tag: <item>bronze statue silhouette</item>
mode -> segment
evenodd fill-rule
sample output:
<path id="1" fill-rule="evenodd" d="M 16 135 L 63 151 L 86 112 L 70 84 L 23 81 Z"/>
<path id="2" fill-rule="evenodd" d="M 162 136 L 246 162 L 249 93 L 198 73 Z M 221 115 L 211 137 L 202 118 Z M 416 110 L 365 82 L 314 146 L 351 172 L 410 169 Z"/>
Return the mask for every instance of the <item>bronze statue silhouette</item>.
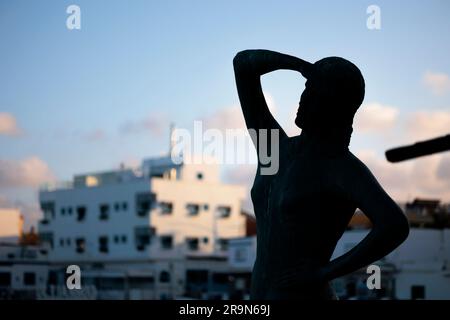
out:
<path id="1" fill-rule="evenodd" d="M 363 101 L 365 86 L 363 76 L 356 66 L 343 58 L 327 57 L 312 64 L 296 57 L 267 50 L 246 50 L 238 53 L 233 60 L 238 93 L 247 129 L 279 129 L 279 169 L 275 175 L 261 175 L 262 164 L 260 160 L 251 193 L 257 224 L 257 255 L 252 274 L 251 299 L 334 299 L 335 295 L 329 283 L 333 279 L 352 272 L 382 258 L 405 240 L 409 232 L 409 225 L 402 211 L 383 189 L 369 170 L 348 148 L 352 131 L 353 116 Z M 299 71 L 307 80 L 300 101 L 295 124 L 303 130 L 299 136 L 288 137 L 269 111 L 263 93 L 260 80 L 261 75 L 280 69 Z M 372 221 L 373 226 L 368 235 L 349 252 L 331 261 L 331 257 L 336 245 L 346 228 L 357 207 Z M 258 149 L 259 140 L 254 140 Z"/>

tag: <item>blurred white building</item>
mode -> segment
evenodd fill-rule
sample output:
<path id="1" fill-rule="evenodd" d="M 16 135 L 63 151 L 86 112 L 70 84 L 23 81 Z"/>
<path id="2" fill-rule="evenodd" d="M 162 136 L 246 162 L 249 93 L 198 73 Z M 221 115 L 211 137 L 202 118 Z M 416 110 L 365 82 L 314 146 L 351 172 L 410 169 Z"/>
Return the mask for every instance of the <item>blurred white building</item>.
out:
<path id="1" fill-rule="evenodd" d="M 381 290 L 368 290 L 365 281 L 369 275 L 364 269 L 333 281 L 334 288 L 341 297 L 362 299 L 381 298 L 410 299 L 437 299 L 450 300 L 450 229 L 412 229 L 410 232 L 408 239 L 390 254 L 376 263 L 381 269 Z M 229 259 L 230 267 L 243 273 L 250 274 L 256 257 L 256 236 L 230 240 L 229 247 Z M 351 230 L 345 232 L 335 248 L 332 259 L 342 255 L 349 251 L 356 245 L 368 234 L 369 230 Z"/>
<path id="2" fill-rule="evenodd" d="M 4 242 L 13 243 L 18 243 L 20 237 L 22 232 L 23 224 L 23 218 L 21 214 L 19 209 L 11 208 L 0 208 L 0 243 L 6 243 Z"/>
<path id="3" fill-rule="evenodd" d="M 18 244 L 6 243 L 0 243 L 0 300 L 7 299 L 35 299 L 38 291 L 45 290 L 47 284 L 49 267 L 46 262 L 45 257 L 37 246 L 23 246 Z"/>
<path id="4" fill-rule="evenodd" d="M 246 218 L 241 212 L 241 203 L 246 194 L 243 187 L 220 183 L 218 165 L 176 164 L 168 157 L 143 160 L 142 166 L 137 170 L 126 169 L 75 176 L 71 183 L 48 186 L 38 194 L 44 217 L 39 224 L 39 234 L 48 252 L 49 263 L 62 267 L 71 264 L 80 264 L 85 281 L 98 287 L 104 294 L 103 298 L 157 298 L 182 295 L 191 281 L 193 291 L 197 284 L 205 279 L 204 269 L 226 270 L 226 250 L 228 239 L 245 236 L 246 228 Z M 211 275 L 207 274 L 208 282 Z"/>

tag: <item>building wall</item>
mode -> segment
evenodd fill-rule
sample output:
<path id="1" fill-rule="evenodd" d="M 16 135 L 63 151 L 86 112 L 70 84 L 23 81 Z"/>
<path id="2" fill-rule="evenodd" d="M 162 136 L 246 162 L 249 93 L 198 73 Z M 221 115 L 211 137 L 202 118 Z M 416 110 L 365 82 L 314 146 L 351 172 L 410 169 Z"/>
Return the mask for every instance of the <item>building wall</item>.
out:
<path id="1" fill-rule="evenodd" d="M 106 261 L 120 259 L 141 259 L 148 258 L 148 251 L 138 251 L 135 246 L 134 235 L 135 227 L 150 225 L 150 216 L 139 217 L 136 212 L 136 193 L 149 192 L 151 188 L 149 180 L 133 180 L 125 183 L 58 190 L 40 193 L 40 202 L 53 202 L 55 207 L 54 218 L 49 219 L 48 224 L 39 224 L 39 233 L 53 232 L 53 248 L 50 252 L 49 257 L 50 261 Z M 99 236 L 108 236 L 108 253 L 99 252 Z M 99 206 L 103 204 L 109 204 L 109 217 L 106 221 L 99 219 L 100 211 Z M 77 253 L 75 240 L 80 237 L 86 239 L 86 248 L 84 253 Z M 83 221 L 77 221 L 76 207 L 87 206 L 86 216 Z M 119 203 L 120 208 L 117 212 L 114 208 L 115 203 Z M 114 237 L 119 236 L 119 242 L 115 244 Z M 126 203 L 126 209 L 122 208 L 122 203 Z M 72 214 L 68 213 L 68 208 L 72 208 Z M 122 237 L 126 238 L 122 242 Z"/>
<path id="2" fill-rule="evenodd" d="M 251 237 L 234 239 L 230 242 L 228 254 L 228 260 L 231 267 L 238 269 L 244 269 L 250 271 L 252 270 L 256 257 L 256 236 Z"/>
<path id="3" fill-rule="evenodd" d="M 14 238 L 17 239 L 19 238 L 22 226 L 22 220 L 20 212 L 18 209 L 10 209 L 0 208 L 0 242 L 4 239 L 10 239 Z"/>
<path id="4" fill-rule="evenodd" d="M 162 249 L 157 239 L 153 247 L 153 253 L 160 258 L 175 256 L 185 253 L 196 254 L 186 247 L 186 237 L 192 237 L 199 238 L 199 253 L 212 253 L 214 249 L 214 239 L 241 237 L 245 235 L 245 217 L 241 212 L 241 201 L 245 195 L 242 187 L 202 181 L 195 181 L 152 179 L 152 186 L 158 202 L 171 202 L 174 210 L 168 215 L 162 214 L 158 208 L 152 212 L 152 225 L 156 230 L 157 236 L 168 235 L 173 235 L 173 250 L 166 250 Z M 225 218 L 215 217 L 219 206 L 231 207 L 230 215 Z M 192 216 L 188 214 L 187 204 L 199 205 L 199 214 Z"/>

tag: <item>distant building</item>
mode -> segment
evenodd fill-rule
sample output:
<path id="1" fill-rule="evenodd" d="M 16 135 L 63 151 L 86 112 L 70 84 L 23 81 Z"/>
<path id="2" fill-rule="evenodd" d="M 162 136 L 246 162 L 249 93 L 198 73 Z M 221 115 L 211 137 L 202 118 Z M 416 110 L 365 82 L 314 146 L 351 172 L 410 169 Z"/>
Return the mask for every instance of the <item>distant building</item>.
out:
<path id="1" fill-rule="evenodd" d="M 18 244 L 4 243 L 0 243 L 0 300 L 11 299 L 38 299 L 38 292 L 44 292 L 47 286 L 48 281 L 49 269 L 45 257 L 39 247 L 31 246 L 23 246 Z"/>
<path id="2" fill-rule="evenodd" d="M 46 187 L 39 192 L 39 199 L 44 218 L 39 222 L 39 235 L 43 245 L 48 251 L 48 260 L 54 266 L 64 267 L 69 264 L 81 265 L 85 282 L 97 286 L 101 298 L 159 298 L 180 296 L 184 294 L 201 295 L 206 286 L 212 289 L 211 283 L 217 282 L 216 286 L 220 292 L 222 279 L 212 274 L 211 270 L 226 273 L 228 239 L 245 236 L 249 227 L 249 217 L 241 212 L 241 203 L 245 195 L 244 187 L 221 184 L 218 165 L 174 164 L 169 156 L 144 160 L 139 170 L 123 169 L 75 176 L 73 182 Z"/>
<path id="3" fill-rule="evenodd" d="M 411 202 L 405 203 L 405 212 L 412 227 L 425 228 L 441 229 L 446 228 L 450 228 L 450 209 L 449 205 L 442 204 L 440 200 L 436 199 L 423 199 L 417 198 Z"/>
<path id="4" fill-rule="evenodd" d="M 450 229 L 436 230 L 412 228 L 408 239 L 399 247 L 381 260 L 374 263 L 381 268 L 381 289 L 368 290 L 366 283 L 368 275 L 366 267 L 333 281 L 333 286 L 341 299 L 434 299 L 450 300 Z M 236 239 L 229 242 L 229 258 L 230 270 L 240 275 L 235 277 L 245 284 L 244 292 L 248 294 L 250 286 L 249 281 L 256 256 L 256 236 Z M 346 231 L 338 243 L 333 254 L 332 259 L 345 254 L 361 241 L 370 231 L 361 229 Z"/>
<path id="5" fill-rule="evenodd" d="M 19 209 L 9 208 L 0 208 L 0 243 L 4 243 L 6 242 L 11 243 L 15 243 L 17 244 L 22 234 L 23 222 L 23 218 L 21 214 Z"/>

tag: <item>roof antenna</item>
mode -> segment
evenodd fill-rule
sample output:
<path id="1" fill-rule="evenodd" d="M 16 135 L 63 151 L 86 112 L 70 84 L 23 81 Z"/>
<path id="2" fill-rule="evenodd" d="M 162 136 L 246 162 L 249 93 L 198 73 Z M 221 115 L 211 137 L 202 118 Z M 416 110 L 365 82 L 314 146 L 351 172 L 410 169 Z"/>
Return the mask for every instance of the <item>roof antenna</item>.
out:
<path id="1" fill-rule="evenodd" d="M 172 154 L 175 143 L 174 139 L 175 125 L 172 121 L 170 124 L 169 141 L 169 156 L 172 156 Z"/>

